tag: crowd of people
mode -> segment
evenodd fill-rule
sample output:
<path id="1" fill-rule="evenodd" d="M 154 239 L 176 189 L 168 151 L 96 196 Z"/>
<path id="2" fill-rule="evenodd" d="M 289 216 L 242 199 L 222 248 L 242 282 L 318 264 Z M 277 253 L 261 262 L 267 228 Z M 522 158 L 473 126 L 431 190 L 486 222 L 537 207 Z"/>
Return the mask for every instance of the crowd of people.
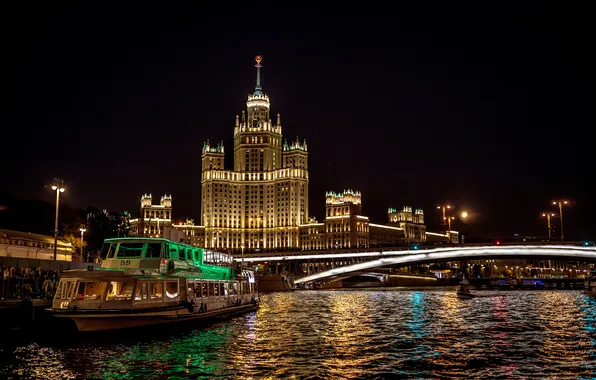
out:
<path id="1" fill-rule="evenodd" d="M 0 300 L 5 300 L 31 298 L 52 298 L 57 287 L 62 270 L 53 270 L 43 271 L 40 265 L 36 269 L 28 268 L 22 268 L 18 269 L 10 266 L 0 268 Z"/>

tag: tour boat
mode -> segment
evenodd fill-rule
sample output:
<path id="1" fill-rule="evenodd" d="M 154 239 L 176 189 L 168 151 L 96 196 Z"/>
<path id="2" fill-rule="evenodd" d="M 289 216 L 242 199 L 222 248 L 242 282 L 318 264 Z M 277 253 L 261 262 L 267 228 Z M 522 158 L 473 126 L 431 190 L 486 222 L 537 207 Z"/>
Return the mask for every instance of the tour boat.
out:
<path id="1" fill-rule="evenodd" d="M 56 317 L 73 319 L 79 331 L 101 331 L 192 320 L 237 314 L 254 310 L 258 307 L 259 300 L 254 272 L 250 269 L 239 266 L 234 267 L 232 255 L 203 249 L 161 238 L 116 238 L 105 240 L 102 252 L 103 261 L 100 269 L 74 270 L 64 272 L 59 282 L 50 312 Z"/>
<path id="2" fill-rule="evenodd" d="M 464 279 L 460 282 L 460 287 L 457 291 L 457 295 L 459 298 L 468 299 L 474 298 L 475 296 L 470 290 L 471 286 L 469 282 L 466 278 L 462 278 Z"/>

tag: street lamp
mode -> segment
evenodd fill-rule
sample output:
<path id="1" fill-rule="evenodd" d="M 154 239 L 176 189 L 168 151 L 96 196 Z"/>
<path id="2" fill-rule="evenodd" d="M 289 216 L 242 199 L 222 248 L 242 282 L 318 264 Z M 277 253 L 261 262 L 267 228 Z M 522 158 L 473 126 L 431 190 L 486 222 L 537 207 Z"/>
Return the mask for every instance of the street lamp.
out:
<path id="1" fill-rule="evenodd" d="M 54 242 L 54 255 L 53 259 L 57 261 L 57 243 L 58 231 L 59 209 L 59 203 L 60 193 L 65 192 L 64 183 L 61 179 L 55 178 L 51 189 L 56 192 L 56 204 L 55 219 Z"/>
<path id="2" fill-rule="evenodd" d="M 451 209 L 451 205 L 440 205 L 436 208 L 442 210 L 443 222 L 443 226 L 446 231 L 446 220 L 447 222 L 446 214 L 446 210 Z"/>
<path id="3" fill-rule="evenodd" d="M 448 229 L 446 232 L 447 237 L 448 235 L 449 243 L 453 242 L 451 240 L 451 223 L 454 219 L 455 221 L 455 217 L 451 216 L 443 219 L 445 220 L 446 218 L 448 225 Z"/>
<path id="4" fill-rule="evenodd" d="M 563 205 L 568 205 L 570 201 L 566 200 L 557 200 L 552 202 L 553 205 L 558 205 L 559 209 L 559 213 L 561 228 L 561 241 L 565 240 L 564 239 L 563 219 Z"/>
<path id="5" fill-rule="evenodd" d="M 245 247 L 243 243 L 241 246 L 241 266 L 244 267 L 244 249 Z"/>
<path id="6" fill-rule="evenodd" d="M 86 231 L 86 229 L 84 228 L 80 228 L 81 236 L 81 258 L 85 263 L 83 253 L 84 238 L 84 234 Z"/>
<path id="7" fill-rule="evenodd" d="M 542 217 L 546 217 L 547 219 L 548 237 L 549 241 L 550 241 L 552 237 L 551 216 L 553 217 L 557 215 L 555 213 L 551 213 L 545 212 L 547 213 L 542 213 Z"/>

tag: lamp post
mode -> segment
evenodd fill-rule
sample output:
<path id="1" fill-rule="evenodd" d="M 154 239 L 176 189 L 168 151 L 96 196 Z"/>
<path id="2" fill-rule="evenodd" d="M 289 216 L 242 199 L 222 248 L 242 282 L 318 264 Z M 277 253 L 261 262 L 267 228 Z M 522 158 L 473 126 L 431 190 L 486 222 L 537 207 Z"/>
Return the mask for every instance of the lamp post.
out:
<path id="1" fill-rule="evenodd" d="M 447 234 L 449 241 L 447 242 L 451 243 L 451 222 L 456 218 L 452 216 L 446 218 L 448 225 L 448 229 L 446 232 L 446 236 Z M 445 221 L 445 218 L 444 219 Z"/>
<path id="2" fill-rule="evenodd" d="M 551 241 L 552 237 L 551 217 L 552 215 L 553 217 L 557 214 L 545 212 L 547 213 L 542 213 L 542 217 L 546 217 L 547 219 L 548 236 L 548 240 Z"/>
<path id="3" fill-rule="evenodd" d="M 245 247 L 243 243 L 241 246 L 241 266 L 244 267 L 244 249 Z"/>
<path id="4" fill-rule="evenodd" d="M 60 193 L 64 192 L 65 190 L 63 181 L 61 179 L 55 178 L 51 189 L 56 192 L 56 203 L 55 218 L 54 241 L 54 255 L 53 259 L 57 261 L 57 243 L 58 231 L 59 209 L 59 203 Z"/>
<path id="5" fill-rule="evenodd" d="M 443 221 L 443 225 L 445 232 L 447 232 L 446 229 L 447 226 L 446 225 L 447 220 L 446 215 L 446 211 L 447 209 L 451 209 L 451 206 L 449 205 L 440 205 L 436 208 L 442 210 Z"/>
<path id="6" fill-rule="evenodd" d="M 561 228 L 561 241 L 565 240 L 564 239 L 563 219 L 563 205 L 565 205 L 569 204 L 569 201 L 567 200 L 557 200 L 552 202 L 553 205 L 558 205 L 559 209 L 559 213 Z"/>
<path id="7" fill-rule="evenodd" d="M 80 228 L 81 236 L 81 258 L 83 262 L 85 262 L 83 254 L 84 236 L 85 231 L 86 233 L 86 229 L 84 228 Z"/>

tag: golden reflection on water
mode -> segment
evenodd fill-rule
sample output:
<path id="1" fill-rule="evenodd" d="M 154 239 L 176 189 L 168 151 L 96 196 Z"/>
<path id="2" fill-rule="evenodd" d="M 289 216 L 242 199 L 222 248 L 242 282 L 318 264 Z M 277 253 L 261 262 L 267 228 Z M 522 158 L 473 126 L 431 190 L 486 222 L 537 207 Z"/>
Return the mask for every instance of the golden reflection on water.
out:
<path id="1" fill-rule="evenodd" d="M 55 341 L 18 344 L 13 349 L 0 351 L 0 378 L 84 378 L 129 379 L 145 378 L 242 379 L 319 378 L 334 379 L 369 378 L 562 378 L 591 377 L 596 373 L 596 360 L 593 348 L 596 343 L 596 301 L 576 291 L 532 291 L 478 292 L 478 297 L 470 300 L 457 299 L 454 289 L 404 290 L 307 291 L 263 295 L 261 307 L 255 312 L 194 330 L 161 333 L 158 329 L 145 336 L 123 333 L 102 341 L 80 340 L 72 345 L 56 345 Z"/>
<path id="2" fill-rule="evenodd" d="M 375 355 L 371 356 L 359 355 L 362 345 L 367 345 L 373 338 L 375 334 L 373 321 L 374 316 L 369 309 L 371 298 L 377 293 L 357 292 L 344 292 L 344 294 L 335 294 L 330 296 L 330 308 L 328 317 L 326 321 L 327 328 L 323 330 L 322 338 L 328 352 L 321 361 L 321 365 L 329 369 L 328 373 L 332 376 L 336 376 L 340 378 L 356 378 L 366 375 L 363 364 L 376 359 Z M 383 355 L 379 352 L 378 356 Z"/>

